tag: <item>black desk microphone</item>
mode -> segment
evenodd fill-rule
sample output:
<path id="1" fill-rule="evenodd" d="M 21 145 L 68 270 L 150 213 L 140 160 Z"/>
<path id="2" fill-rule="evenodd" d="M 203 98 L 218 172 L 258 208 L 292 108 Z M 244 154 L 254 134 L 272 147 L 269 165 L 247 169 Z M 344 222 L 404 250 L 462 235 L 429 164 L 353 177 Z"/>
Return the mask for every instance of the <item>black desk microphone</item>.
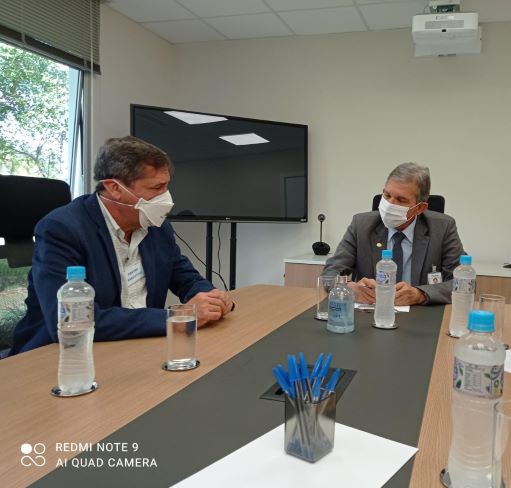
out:
<path id="1" fill-rule="evenodd" d="M 315 255 L 326 255 L 330 252 L 330 247 L 327 243 L 323 242 L 322 241 L 322 227 L 323 223 L 326 219 L 325 215 L 323 214 L 319 214 L 318 219 L 320 223 L 320 238 L 319 242 L 317 242 L 313 243 L 312 248 Z"/>

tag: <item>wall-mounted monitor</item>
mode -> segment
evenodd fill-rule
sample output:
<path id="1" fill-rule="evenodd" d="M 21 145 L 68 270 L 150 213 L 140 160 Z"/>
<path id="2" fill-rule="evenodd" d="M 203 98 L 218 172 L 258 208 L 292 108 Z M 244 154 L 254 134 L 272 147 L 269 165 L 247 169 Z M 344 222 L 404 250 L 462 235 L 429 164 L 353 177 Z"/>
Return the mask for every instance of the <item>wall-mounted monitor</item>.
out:
<path id="1" fill-rule="evenodd" d="M 148 106 L 131 105 L 131 134 L 159 147 L 169 155 L 175 167 L 175 172 L 169 186 L 175 205 L 169 216 L 171 220 L 196 221 L 269 222 L 274 221 L 307 222 L 307 171 L 308 153 L 306 125 L 261 120 Z"/>

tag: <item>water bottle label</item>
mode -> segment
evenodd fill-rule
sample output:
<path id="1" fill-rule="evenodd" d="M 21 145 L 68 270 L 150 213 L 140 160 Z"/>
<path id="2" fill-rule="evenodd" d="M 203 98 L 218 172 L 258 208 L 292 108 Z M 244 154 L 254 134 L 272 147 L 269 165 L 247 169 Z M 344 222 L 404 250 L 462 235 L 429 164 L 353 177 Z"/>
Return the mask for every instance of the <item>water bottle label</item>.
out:
<path id="1" fill-rule="evenodd" d="M 487 366 L 468 363 L 455 357 L 454 368 L 453 387 L 457 390 L 461 392 L 480 397 L 489 398 L 498 398 L 502 396 L 504 375 L 504 365 Z"/>
<path id="2" fill-rule="evenodd" d="M 349 312 L 348 306 L 348 302 L 334 301 L 330 301 L 329 306 L 329 322 L 344 322 L 344 317 L 347 317 Z"/>
<path id="3" fill-rule="evenodd" d="M 390 284 L 391 282 L 392 274 L 394 273 L 390 273 L 383 271 L 377 271 L 376 276 L 376 280 L 377 284 Z"/>
<path id="4" fill-rule="evenodd" d="M 92 302 L 86 301 L 88 302 L 59 302 L 59 308 L 58 319 L 59 323 L 93 322 L 93 306 Z"/>
<path id="5" fill-rule="evenodd" d="M 476 281 L 475 279 L 471 279 L 453 278 L 453 291 L 457 292 L 468 293 L 474 293 L 475 291 L 476 285 Z"/>

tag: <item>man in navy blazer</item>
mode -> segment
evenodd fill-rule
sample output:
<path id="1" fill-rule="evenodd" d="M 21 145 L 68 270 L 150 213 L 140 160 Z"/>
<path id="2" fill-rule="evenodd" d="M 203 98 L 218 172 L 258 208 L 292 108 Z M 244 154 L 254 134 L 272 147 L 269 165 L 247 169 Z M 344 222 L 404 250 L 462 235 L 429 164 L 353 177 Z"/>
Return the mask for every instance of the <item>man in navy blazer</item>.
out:
<path id="1" fill-rule="evenodd" d="M 177 295 L 182 302 L 196 303 L 199 326 L 220 318 L 232 310 L 233 304 L 227 293 L 217 290 L 195 270 L 188 258 L 182 255 L 175 241 L 171 224 L 164 218 L 173 205 L 168 186 L 173 168 L 168 156 L 156 147 L 133 137 L 108 139 L 99 151 L 93 172 L 98 183 L 96 193 L 80 197 L 48 214 L 35 227 L 35 245 L 32 267 L 29 277 L 26 316 L 16 325 L 12 355 L 57 341 L 57 291 L 66 281 L 66 267 L 75 265 L 86 266 L 86 280 L 95 289 L 95 340 L 103 341 L 166 335 L 166 312 L 164 308 L 168 290 Z"/>

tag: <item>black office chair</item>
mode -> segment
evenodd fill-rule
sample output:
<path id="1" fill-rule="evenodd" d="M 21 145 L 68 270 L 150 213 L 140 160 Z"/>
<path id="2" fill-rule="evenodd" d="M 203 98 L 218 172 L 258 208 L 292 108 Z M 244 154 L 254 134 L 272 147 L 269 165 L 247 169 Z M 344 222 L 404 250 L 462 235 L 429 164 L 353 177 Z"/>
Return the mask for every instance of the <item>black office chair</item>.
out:
<path id="1" fill-rule="evenodd" d="M 12 336 L 15 325 L 24 316 L 26 309 L 24 301 L 27 291 L 27 276 L 31 266 L 34 243 L 33 236 L 35 226 L 40 219 L 52 210 L 71 201 L 71 197 L 69 185 L 63 181 L 44 178 L 0 175 L 0 237 L 5 242 L 0 245 L 0 358 L 5 357 L 12 344 Z"/>
<path id="2" fill-rule="evenodd" d="M 445 207 L 445 198 L 440 195 L 430 195 L 427 201 L 428 205 L 428 209 L 437 212 L 444 213 Z M 378 194 L 373 197 L 372 208 L 373 211 L 378 210 L 379 205 L 382 195 Z"/>

